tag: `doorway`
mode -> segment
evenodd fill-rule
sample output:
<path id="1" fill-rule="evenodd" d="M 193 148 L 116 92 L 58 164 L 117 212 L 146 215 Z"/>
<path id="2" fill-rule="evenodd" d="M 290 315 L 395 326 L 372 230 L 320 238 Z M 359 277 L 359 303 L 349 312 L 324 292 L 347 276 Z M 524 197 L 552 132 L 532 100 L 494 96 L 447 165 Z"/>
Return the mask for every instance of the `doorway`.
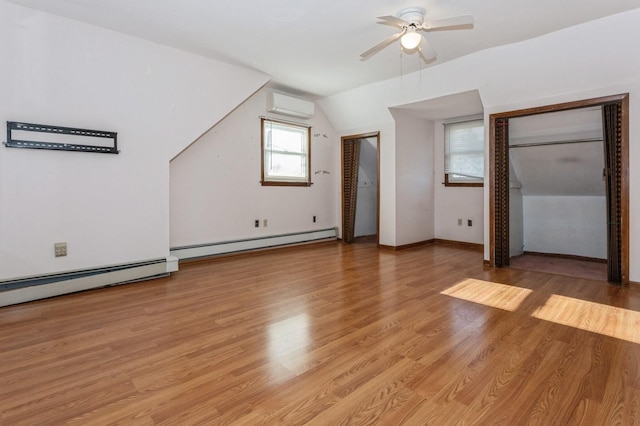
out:
<path id="1" fill-rule="evenodd" d="M 628 149 L 629 137 L 628 114 L 629 108 L 628 93 L 612 96 L 495 114 L 490 115 L 490 265 L 498 267 L 509 266 L 510 251 L 509 244 L 509 174 L 509 119 L 557 111 L 563 111 L 596 106 L 602 106 L 602 114 L 605 166 L 607 217 L 607 277 L 609 282 L 628 285 L 629 281 L 629 220 L 628 207 L 629 201 L 628 178 Z"/>
<path id="2" fill-rule="evenodd" d="M 379 244 L 379 133 L 379 132 L 341 137 L 342 167 L 342 238 L 345 243 L 364 242 Z"/>
<path id="3" fill-rule="evenodd" d="M 602 106 L 596 106 L 513 118 L 509 120 L 509 150 L 510 172 L 509 202 L 510 266 L 515 268 L 550 272 L 576 277 L 601 280 L 607 280 L 606 262 L 607 254 L 606 184 L 603 178 L 604 152 L 602 117 Z"/>

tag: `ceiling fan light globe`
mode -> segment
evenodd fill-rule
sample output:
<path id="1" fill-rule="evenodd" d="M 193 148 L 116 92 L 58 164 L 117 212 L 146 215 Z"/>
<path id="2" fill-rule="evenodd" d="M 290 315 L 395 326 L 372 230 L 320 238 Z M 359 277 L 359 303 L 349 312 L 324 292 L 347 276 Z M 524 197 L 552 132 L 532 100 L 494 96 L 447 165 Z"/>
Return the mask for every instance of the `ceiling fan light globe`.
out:
<path id="1" fill-rule="evenodd" d="M 421 44 L 422 37 L 418 32 L 412 31 L 413 32 L 408 32 L 401 37 L 401 44 L 404 49 L 409 50 L 414 50 Z"/>

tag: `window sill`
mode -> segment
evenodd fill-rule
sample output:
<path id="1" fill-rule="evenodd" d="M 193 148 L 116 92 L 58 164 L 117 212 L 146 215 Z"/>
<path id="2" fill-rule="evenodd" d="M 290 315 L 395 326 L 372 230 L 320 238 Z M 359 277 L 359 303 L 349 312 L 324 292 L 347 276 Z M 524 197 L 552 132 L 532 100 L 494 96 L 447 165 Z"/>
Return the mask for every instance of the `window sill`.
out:
<path id="1" fill-rule="evenodd" d="M 296 182 L 276 181 L 262 181 L 260 182 L 262 186 L 283 186 L 304 187 L 309 187 L 314 183 L 308 182 Z"/>
<path id="2" fill-rule="evenodd" d="M 482 187 L 485 185 L 482 183 L 451 183 L 443 182 L 444 186 L 449 187 Z"/>
<path id="3" fill-rule="evenodd" d="M 453 182 L 449 181 L 449 178 L 447 174 L 445 174 L 445 181 L 443 182 L 444 186 L 449 187 L 482 187 L 484 186 L 484 182 Z"/>

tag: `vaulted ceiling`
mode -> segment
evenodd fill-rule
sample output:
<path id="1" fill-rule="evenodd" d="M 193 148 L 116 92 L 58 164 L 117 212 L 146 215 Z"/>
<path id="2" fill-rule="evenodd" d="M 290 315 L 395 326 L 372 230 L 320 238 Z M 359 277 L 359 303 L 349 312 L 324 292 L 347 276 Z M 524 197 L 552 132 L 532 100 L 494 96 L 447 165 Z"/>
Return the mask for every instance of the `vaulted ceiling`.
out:
<path id="1" fill-rule="evenodd" d="M 227 0 L 7 0 L 14 3 L 78 20 L 206 56 L 245 66 L 271 75 L 273 86 L 310 96 L 325 96 L 373 82 L 395 77 L 481 50 L 516 42 L 627 10 L 640 7 L 640 0 L 616 0 L 596 1 L 574 0 L 542 0 L 523 2 L 508 0 L 413 0 L 348 0 L 299 1 L 291 0 L 249 1 Z M 397 14 L 401 9 L 413 6 L 425 7 L 428 20 L 469 14 L 475 17 L 475 28 L 456 31 L 438 31 L 427 34 L 428 41 L 438 54 L 437 60 L 427 66 L 415 55 L 402 54 L 398 44 L 393 44 L 365 62 L 360 61 L 359 54 L 396 32 L 393 27 L 376 24 L 376 17 Z"/>

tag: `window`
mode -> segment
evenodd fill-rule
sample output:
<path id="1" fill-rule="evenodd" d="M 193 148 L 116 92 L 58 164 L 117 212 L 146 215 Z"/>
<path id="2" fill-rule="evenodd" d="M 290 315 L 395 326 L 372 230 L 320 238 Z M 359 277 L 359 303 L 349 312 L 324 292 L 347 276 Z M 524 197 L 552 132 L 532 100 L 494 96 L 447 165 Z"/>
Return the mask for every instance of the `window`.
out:
<path id="1" fill-rule="evenodd" d="M 483 186 L 484 172 L 484 129 L 483 120 L 475 120 L 451 123 L 445 123 L 445 186 Z"/>
<path id="2" fill-rule="evenodd" d="M 262 185 L 299 186 L 310 186 L 310 127 L 262 118 Z"/>

